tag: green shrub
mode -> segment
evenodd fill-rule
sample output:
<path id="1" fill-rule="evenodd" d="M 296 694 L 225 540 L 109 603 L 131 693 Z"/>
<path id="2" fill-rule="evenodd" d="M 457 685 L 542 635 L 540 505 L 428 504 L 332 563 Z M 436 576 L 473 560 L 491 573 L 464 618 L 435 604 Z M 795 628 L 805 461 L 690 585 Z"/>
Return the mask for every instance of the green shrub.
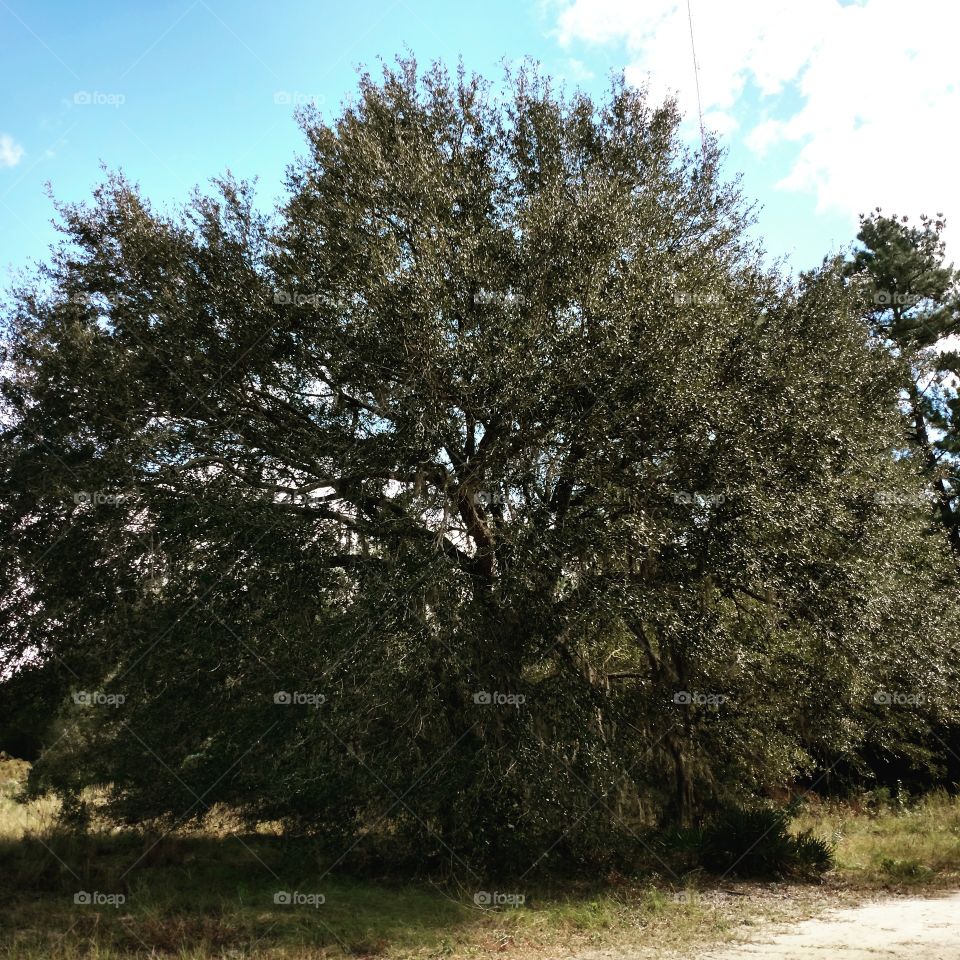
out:
<path id="1" fill-rule="evenodd" d="M 808 831 L 793 836 L 789 831 L 789 812 L 781 809 L 763 808 L 731 808 L 723 812 L 714 820 L 696 833 L 698 861 L 701 866 L 713 873 L 757 878 L 786 877 L 814 878 L 819 876 L 834 866 L 834 853 L 831 845 Z"/>
<path id="2" fill-rule="evenodd" d="M 832 846 L 808 830 L 796 835 L 789 832 L 790 815 L 788 811 L 769 808 L 748 809 L 736 807 L 725 810 L 700 828 L 676 831 L 667 841 L 672 854 L 689 868 L 700 867 L 714 874 L 756 878 L 791 877 L 810 879 L 820 876 L 835 865 Z"/>

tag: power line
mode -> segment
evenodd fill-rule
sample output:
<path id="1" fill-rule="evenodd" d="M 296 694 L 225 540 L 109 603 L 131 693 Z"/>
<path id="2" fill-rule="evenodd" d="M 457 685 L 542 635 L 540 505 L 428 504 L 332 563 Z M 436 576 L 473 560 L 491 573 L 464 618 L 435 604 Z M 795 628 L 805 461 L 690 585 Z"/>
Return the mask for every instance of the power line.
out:
<path id="1" fill-rule="evenodd" d="M 699 80 L 699 70 L 696 57 L 690 0 L 686 0 L 692 54 L 693 58 L 694 72 L 697 103 L 701 136 L 701 143 L 702 149 L 705 153 L 705 134 Z"/>

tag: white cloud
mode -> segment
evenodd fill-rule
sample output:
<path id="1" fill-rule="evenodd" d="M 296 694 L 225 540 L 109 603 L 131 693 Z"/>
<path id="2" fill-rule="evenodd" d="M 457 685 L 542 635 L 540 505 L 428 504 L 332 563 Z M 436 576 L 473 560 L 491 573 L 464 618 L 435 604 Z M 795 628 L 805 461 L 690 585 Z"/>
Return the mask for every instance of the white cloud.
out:
<path id="1" fill-rule="evenodd" d="M 767 119 L 754 126 L 744 139 L 749 149 L 762 158 L 773 144 L 784 137 L 785 124 L 781 121 L 773 119 Z"/>
<path id="2" fill-rule="evenodd" d="M 3 133 L 0 137 L 0 167 L 14 167 L 19 163 L 24 154 L 24 150 L 22 146 L 15 141 L 12 137 Z"/>
<path id="3" fill-rule="evenodd" d="M 960 28 L 960 5 L 934 0 L 863 0 L 854 5 L 833 0 L 690 0 L 706 124 L 727 135 L 738 120 L 746 146 L 762 158 L 773 147 L 787 145 L 789 161 L 779 187 L 813 194 L 819 211 L 855 215 L 879 205 L 886 211 L 911 214 L 944 212 L 952 222 L 960 222 L 960 179 L 954 172 L 960 147 L 960 59 L 955 55 Z M 673 91 L 691 122 L 696 118 L 696 93 L 686 1 L 672 0 L 560 0 L 556 31 L 562 45 L 623 43 L 627 51 L 626 75 L 634 84 L 649 79 L 651 93 L 658 99 Z"/>
<path id="4" fill-rule="evenodd" d="M 728 135 L 733 133 L 739 126 L 738 120 L 731 114 L 725 111 L 719 110 L 710 110 L 705 113 L 704 118 L 704 122 L 705 128 L 709 129 L 721 135 Z"/>
<path id="5" fill-rule="evenodd" d="M 572 79 L 576 81 L 583 81 L 593 79 L 594 75 L 584 63 L 576 58 L 569 58 L 566 65 L 567 71 Z"/>

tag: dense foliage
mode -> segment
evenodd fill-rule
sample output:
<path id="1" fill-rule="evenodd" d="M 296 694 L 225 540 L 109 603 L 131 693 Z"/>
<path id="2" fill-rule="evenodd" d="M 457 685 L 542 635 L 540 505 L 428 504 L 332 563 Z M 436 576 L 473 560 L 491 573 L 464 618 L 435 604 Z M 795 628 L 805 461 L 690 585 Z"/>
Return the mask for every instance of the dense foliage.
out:
<path id="1" fill-rule="evenodd" d="M 586 863 L 627 856 L 644 824 L 692 821 L 856 750 L 866 737 L 907 742 L 953 714 L 956 676 L 955 583 L 945 538 L 931 536 L 923 470 L 904 456 L 898 361 L 873 337 L 839 260 L 793 282 L 762 267 L 738 190 L 720 180 L 715 146 L 693 153 L 679 137 L 677 109 L 616 83 L 603 103 L 559 96 L 532 68 L 519 72 L 500 97 L 479 80 L 402 62 L 379 82 L 364 75 L 357 98 L 332 123 L 309 111 L 301 118 L 310 151 L 289 170 L 289 199 L 272 219 L 257 213 L 249 187 L 226 178 L 177 214 L 160 214 L 121 176 L 110 177 L 88 205 L 61 208 L 65 243 L 35 285 L 20 291 L 9 313 L 2 468 L 2 641 L 8 660 L 53 663 L 72 687 L 35 773 L 36 785 L 74 793 L 90 783 L 109 784 L 114 816 L 128 820 L 199 817 L 215 801 L 322 836 L 343 851 L 370 843 L 392 856 L 523 871 L 561 856 Z"/>

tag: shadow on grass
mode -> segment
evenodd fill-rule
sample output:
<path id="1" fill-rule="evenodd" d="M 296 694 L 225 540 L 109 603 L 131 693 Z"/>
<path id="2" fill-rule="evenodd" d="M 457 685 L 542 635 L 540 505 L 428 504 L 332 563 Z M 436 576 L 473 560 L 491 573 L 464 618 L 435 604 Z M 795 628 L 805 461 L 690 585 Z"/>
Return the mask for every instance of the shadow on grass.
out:
<path id="1" fill-rule="evenodd" d="M 294 848 L 265 836 L 181 837 L 157 838 L 134 833 L 84 834 L 58 831 L 0 843 L 0 897 L 6 906 L 0 913 L 0 949 L 30 956 L 70 942 L 79 950 L 95 947 L 98 952 L 179 954 L 186 950 L 215 956 L 232 947 L 249 952 L 252 946 L 323 949 L 348 955 L 376 955 L 390 945 L 440 947 L 443 935 L 475 920 L 480 911 L 475 905 L 424 886 L 393 886 L 331 876 L 321 862 L 313 862 L 308 848 Z"/>
<path id="2" fill-rule="evenodd" d="M 490 889 L 445 884 L 396 882 L 333 874 L 314 846 L 260 834 L 150 836 L 134 832 L 73 832 L 54 830 L 0 842 L 0 955 L 21 958 L 94 956 L 101 960 L 138 956 L 215 957 L 335 957 L 504 955 L 502 950 L 577 940 L 588 943 L 602 932 L 641 927 L 657 917 L 672 925 L 687 920 L 691 929 L 703 927 L 703 915 L 692 895 L 673 895 L 671 884 L 630 883 L 614 876 L 602 884 L 489 884 Z"/>

